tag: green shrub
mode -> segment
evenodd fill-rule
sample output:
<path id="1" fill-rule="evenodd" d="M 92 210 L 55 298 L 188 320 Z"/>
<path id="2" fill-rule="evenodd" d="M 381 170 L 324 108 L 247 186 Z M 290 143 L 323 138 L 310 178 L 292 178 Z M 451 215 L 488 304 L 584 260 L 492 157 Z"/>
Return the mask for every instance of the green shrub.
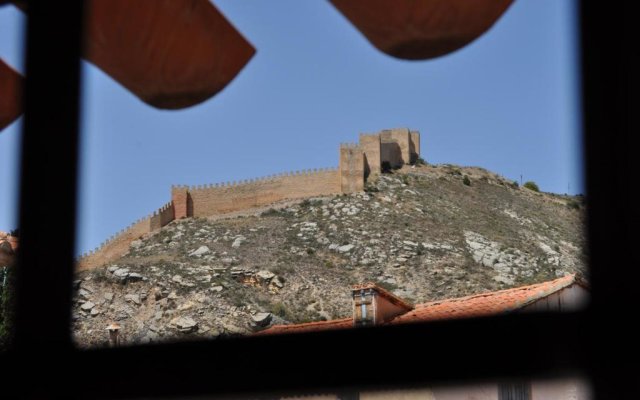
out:
<path id="1" fill-rule="evenodd" d="M 104 283 L 109 281 L 109 279 L 106 274 L 106 271 L 103 269 L 97 269 L 90 272 L 91 279 L 96 283 Z"/>
<path id="2" fill-rule="evenodd" d="M 401 178 L 402 183 L 406 185 L 409 185 L 410 183 L 408 175 L 402 175 Z"/>
<path id="3" fill-rule="evenodd" d="M 295 269 L 292 265 L 288 264 L 278 264 L 270 268 L 271 272 L 272 272 L 279 276 L 282 281 L 284 282 L 285 280 L 284 276 L 289 274 L 293 272 Z"/>
<path id="4" fill-rule="evenodd" d="M 394 291 L 394 290 L 398 289 L 398 286 L 395 284 L 387 282 L 377 282 L 377 285 L 390 292 Z"/>
<path id="5" fill-rule="evenodd" d="M 364 191 L 368 193 L 374 193 L 379 192 L 379 190 L 375 185 L 368 183 L 365 186 Z"/>
<path id="6" fill-rule="evenodd" d="M 538 185 L 534 182 L 532 181 L 528 181 L 524 183 L 523 186 L 524 187 L 528 189 L 533 191 L 538 192 L 540 191 Z"/>
<path id="7" fill-rule="evenodd" d="M 280 215 L 280 211 L 273 208 L 269 208 L 269 209 L 265 211 L 260 214 L 261 217 L 275 216 Z"/>
<path id="8" fill-rule="evenodd" d="M 511 184 L 512 188 L 516 189 L 519 188 L 519 184 L 518 182 L 514 180 Z"/>
<path id="9" fill-rule="evenodd" d="M 240 308 L 246 305 L 245 299 L 244 299 L 241 297 L 234 297 L 232 300 L 233 305 L 238 308 Z M 186 294 L 187 292 L 183 293 Z"/>
<path id="10" fill-rule="evenodd" d="M 427 165 L 427 163 L 422 157 L 418 157 L 415 162 L 415 165 Z"/>
<path id="11" fill-rule="evenodd" d="M 471 182 L 468 176 L 465 175 L 463 179 L 463 184 L 467 186 L 471 186 Z"/>
<path id="12" fill-rule="evenodd" d="M 566 203 L 566 204 L 569 209 L 573 209 L 578 210 L 580 209 L 580 204 L 578 201 L 571 199 Z"/>
<path id="13" fill-rule="evenodd" d="M 289 313 L 289 312 L 286 306 L 281 302 L 276 302 L 278 303 L 274 303 L 271 307 L 271 313 L 272 313 L 286 319 L 286 318 Z"/>

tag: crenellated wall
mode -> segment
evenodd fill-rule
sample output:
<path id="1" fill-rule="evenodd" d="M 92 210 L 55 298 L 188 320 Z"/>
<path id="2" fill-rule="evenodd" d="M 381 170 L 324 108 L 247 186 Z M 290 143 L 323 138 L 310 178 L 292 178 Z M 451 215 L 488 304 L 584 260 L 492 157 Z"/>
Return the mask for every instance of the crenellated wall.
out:
<path id="1" fill-rule="evenodd" d="M 359 144 L 362 148 L 365 158 L 365 176 L 369 176 L 370 173 L 378 173 L 383 163 L 387 161 L 392 168 L 399 168 L 406 164 L 412 164 L 416 162 L 420 155 L 420 133 L 417 131 L 411 131 L 407 128 L 396 128 L 381 131 L 375 134 L 360 134 L 360 139 Z"/>
<path id="2" fill-rule="evenodd" d="M 150 218 L 150 231 L 157 230 L 166 225 L 175 219 L 175 212 L 173 203 L 172 201 L 167 203 L 162 207 L 153 213 L 153 214 Z"/>
<path id="3" fill-rule="evenodd" d="M 204 217 L 229 213 L 267 205 L 280 201 L 363 191 L 367 176 L 380 173 L 382 162 L 387 161 L 395 167 L 414 162 L 420 155 L 420 137 L 418 131 L 411 131 L 407 128 L 380 131 L 376 134 L 360 134 L 359 143 L 342 143 L 339 149 L 339 167 L 291 172 L 238 182 L 192 186 L 171 186 L 171 201 L 150 215 L 137 221 L 133 224 L 110 238 L 95 250 L 82 255 L 77 262 L 79 269 L 88 269 L 103 265 L 124 255 L 128 252 L 131 242 L 161 228 L 176 219 L 191 217 Z"/>
<path id="4" fill-rule="evenodd" d="M 112 236 L 95 249 L 87 253 L 82 254 L 78 259 L 76 263 L 78 270 L 82 270 L 94 268 L 103 265 L 124 255 L 128 252 L 131 242 L 141 238 L 153 231 L 158 230 L 163 226 L 174 220 L 174 212 L 173 203 L 169 202 L 153 213 L 145 217 L 140 219 Z"/>
<path id="5" fill-rule="evenodd" d="M 78 270 L 82 270 L 94 268 L 116 259 L 124 255 L 129 249 L 130 243 L 135 240 L 150 232 L 150 221 L 151 217 L 146 217 L 141 219 L 114 235 L 113 235 L 94 250 L 80 256 L 76 264 Z"/>
<path id="6" fill-rule="evenodd" d="M 192 204 L 190 201 L 188 193 L 188 186 L 172 186 L 171 193 L 172 202 L 174 206 L 174 219 L 180 219 L 185 218 L 191 214 L 192 214 Z"/>
<path id="7" fill-rule="evenodd" d="M 98 267 L 123 256 L 128 252 L 131 242 L 159 229 L 176 219 L 188 217 L 202 217 L 223 214 L 262 206 L 288 199 L 297 199 L 341 193 L 339 171 L 335 168 L 327 168 L 286 173 L 238 182 L 195 186 L 173 186 L 171 192 L 172 200 L 150 215 L 137 221 L 128 227 L 113 235 L 94 250 L 81 255 L 77 262 L 77 269 L 82 270 Z"/>
<path id="8" fill-rule="evenodd" d="M 203 185 L 189 187 L 185 186 L 173 187 L 172 194 L 175 205 L 178 200 L 192 204 L 186 216 L 202 217 L 223 214 L 263 206 L 286 199 L 299 199 L 340 193 L 338 169 L 320 169 L 299 171 L 237 182 L 211 185 Z"/>

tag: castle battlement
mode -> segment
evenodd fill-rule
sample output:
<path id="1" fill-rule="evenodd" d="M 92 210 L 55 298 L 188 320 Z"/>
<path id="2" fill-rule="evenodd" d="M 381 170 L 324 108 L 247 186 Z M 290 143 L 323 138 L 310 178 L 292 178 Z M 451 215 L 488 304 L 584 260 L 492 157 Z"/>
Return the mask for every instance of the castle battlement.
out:
<path id="1" fill-rule="evenodd" d="M 341 143 L 339 147 L 339 166 L 335 168 L 319 168 L 294 171 L 238 181 L 193 185 L 171 185 L 171 200 L 144 218 L 139 219 L 126 228 L 111 236 L 96 249 L 82 255 L 78 261 L 78 269 L 84 269 L 97 267 L 126 254 L 132 241 L 158 230 L 173 220 L 190 217 L 205 217 L 225 214 L 268 205 L 279 201 L 357 192 L 363 190 L 367 179 L 380 173 L 383 166 L 387 164 L 393 168 L 413 163 L 420 157 L 420 133 L 406 128 L 396 128 L 371 134 L 360 133 L 358 143 Z"/>
<path id="2" fill-rule="evenodd" d="M 238 181 L 231 181 L 192 185 L 172 185 L 171 187 L 172 191 L 183 191 L 185 190 L 189 192 L 212 190 L 225 190 L 231 188 L 240 188 L 244 186 L 248 186 L 260 183 L 272 182 L 285 177 L 291 177 L 312 176 L 329 172 L 337 172 L 339 168 L 333 167 L 329 167 L 325 168 L 319 168 L 298 170 L 279 173 L 256 178 L 251 178 Z"/>
<path id="3" fill-rule="evenodd" d="M 343 143 L 340 143 L 340 149 L 359 149 L 360 147 L 359 143 L 347 142 Z"/>

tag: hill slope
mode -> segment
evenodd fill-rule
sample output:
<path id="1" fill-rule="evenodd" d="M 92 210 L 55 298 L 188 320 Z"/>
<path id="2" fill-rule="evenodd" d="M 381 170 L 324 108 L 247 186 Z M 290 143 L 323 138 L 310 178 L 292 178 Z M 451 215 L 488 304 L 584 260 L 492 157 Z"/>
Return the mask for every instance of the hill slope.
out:
<path id="1" fill-rule="evenodd" d="M 351 316 L 350 285 L 373 280 L 402 297 L 417 303 L 544 281 L 572 272 L 585 272 L 582 198 L 532 192 L 481 168 L 435 165 L 407 167 L 369 183 L 365 193 L 311 199 L 295 203 L 284 203 L 265 210 L 253 210 L 233 216 L 175 221 L 150 236 L 132 243 L 129 254 L 102 268 L 78 273 L 73 331 L 79 345 L 105 345 L 107 338 L 105 327 L 114 320 L 121 325 L 125 342 L 131 343 L 249 333 L 269 323 L 298 322 Z"/>

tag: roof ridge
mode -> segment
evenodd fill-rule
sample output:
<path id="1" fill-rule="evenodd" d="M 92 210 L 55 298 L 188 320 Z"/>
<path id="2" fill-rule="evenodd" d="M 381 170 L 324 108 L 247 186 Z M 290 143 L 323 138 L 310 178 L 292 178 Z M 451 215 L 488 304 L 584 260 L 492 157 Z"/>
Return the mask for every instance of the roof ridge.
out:
<path id="1" fill-rule="evenodd" d="M 256 335 L 282 333 L 288 330 L 298 330 L 307 328 L 311 328 L 317 326 L 328 326 L 352 321 L 352 317 L 344 317 L 346 318 L 335 319 L 323 321 L 317 321 L 298 324 L 284 324 L 274 325 L 256 333 Z"/>
<path id="2" fill-rule="evenodd" d="M 270 328 L 280 327 L 278 328 L 295 327 L 303 327 L 328 324 L 343 322 L 352 320 L 352 318 L 350 317 L 346 317 L 344 318 L 336 319 L 321 321 L 315 321 L 297 324 L 286 324 L 274 325 Z"/>
<path id="3" fill-rule="evenodd" d="M 560 289 L 568 286 L 574 283 L 581 283 L 576 280 L 576 275 L 575 273 L 569 274 L 551 281 L 547 281 L 529 285 L 499 290 L 498 291 L 486 292 L 460 297 L 437 300 L 425 303 L 416 304 L 416 308 L 420 308 L 446 303 L 466 301 L 467 300 L 495 296 L 509 292 L 528 291 L 547 285 L 551 286 L 564 280 L 567 280 L 567 282 L 557 287 L 556 291 Z"/>

